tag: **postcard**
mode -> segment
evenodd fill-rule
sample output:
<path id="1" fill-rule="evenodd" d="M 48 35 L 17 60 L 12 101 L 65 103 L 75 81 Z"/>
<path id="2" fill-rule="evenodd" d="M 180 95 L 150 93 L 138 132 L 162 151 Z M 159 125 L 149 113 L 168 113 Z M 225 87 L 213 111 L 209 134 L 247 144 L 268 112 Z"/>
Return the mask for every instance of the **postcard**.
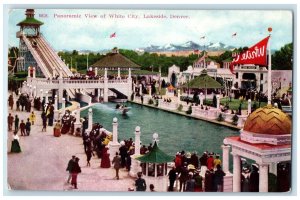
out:
<path id="1" fill-rule="evenodd" d="M 8 45 L 7 132 L 7 187 L 11 191 L 121 192 L 185 192 L 203 194 L 210 192 L 242 193 L 249 192 L 260 194 L 275 192 L 288 194 L 295 189 L 292 183 L 292 132 L 294 28 L 294 14 L 292 9 L 260 10 L 234 9 L 230 10 L 188 9 L 93 9 L 65 8 L 57 9 L 28 7 L 8 10 Z"/>

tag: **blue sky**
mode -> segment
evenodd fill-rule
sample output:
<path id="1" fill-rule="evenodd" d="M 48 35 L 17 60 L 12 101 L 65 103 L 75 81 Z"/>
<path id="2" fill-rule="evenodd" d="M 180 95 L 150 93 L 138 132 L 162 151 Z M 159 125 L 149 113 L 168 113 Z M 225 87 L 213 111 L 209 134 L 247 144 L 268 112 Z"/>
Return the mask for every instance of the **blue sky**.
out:
<path id="1" fill-rule="evenodd" d="M 180 44 L 191 40 L 197 43 L 202 44 L 210 42 L 220 42 L 238 47 L 243 46 L 251 46 L 253 45 L 268 35 L 267 28 L 271 27 L 273 28 L 271 44 L 271 49 L 278 49 L 293 40 L 293 21 L 292 12 L 276 10 L 268 11 L 226 10 L 122 10 L 111 10 L 91 9 L 87 10 L 79 9 L 35 9 L 36 18 L 45 23 L 40 30 L 55 50 L 60 50 L 64 49 L 71 50 L 75 49 L 80 50 L 86 49 L 96 51 L 106 49 L 110 49 L 116 46 L 120 48 L 134 49 L 151 45 L 164 45 L 169 43 Z M 18 46 L 18 40 L 15 36 L 19 28 L 16 24 L 25 18 L 25 9 L 15 9 L 9 11 L 9 34 L 8 42 L 10 46 Z M 53 15 L 81 14 L 81 18 L 58 18 Z M 163 19 L 143 18 L 152 14 L 153 15 L 164 15 L 169 18 Z M 125 16 L 125 18 L 109 18 L 109 14 L 116 14 Z M 184 19 L 171 19 L 170 15 L 188 16 Z M 97 18 L 86 18 L 85 14 L 97 15 Z M 137 15 L 138 19 L 131 19 L 127 17 L 131 14 Z M 108 37 L 115 32 L 118 37 L 112 38 Z M 46 18 L 39 17 L 40 14 L 48 14 Z M 238 33 L 236 37 L 231 37 L 234 32 Z M 205 40 L 199 38 L 206 35 Z M 99 17 L 105 15 L 105 19 Z"/>

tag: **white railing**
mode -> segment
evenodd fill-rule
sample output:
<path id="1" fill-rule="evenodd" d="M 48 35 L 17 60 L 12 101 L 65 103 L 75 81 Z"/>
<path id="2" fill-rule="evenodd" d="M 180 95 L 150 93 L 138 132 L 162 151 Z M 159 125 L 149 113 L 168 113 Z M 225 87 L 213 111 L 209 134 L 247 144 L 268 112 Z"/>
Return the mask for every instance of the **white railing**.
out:
<path id="1" fill-rule="evenodd" d="M 35 51 L 30 43 L 30 42 L 27 37 L 23 34 L 22 37 L 23 37 L 23 41 L 24 41 L 27 47 L 30 51 L 37 63 L 40 68 L 44 74 L 47 78 L 50 77 L 51 77 L 51 75 L 47 68 L 41 60 L 41 59 L 36 51 Z"/>
<path id="2" fill-rule="evenodd" d="M 222 116 L 224 119 L 224 121 L 231 123 L 233 120 L 232 119 L 235 114 L 228 113 L 224 112 L 222 112 Z"/>
<path id="3" fill-rule="evenodd" d="M 66 79 L 62 80 L 62 82 L 64 85 L 67 84 L 103 84 L 104 82 L 104 80 L 99 80 L 101 79 L 95 80 L 77 80 L 73 79 L 67 80 Z M 54 79 L 48 79 L 50 80 L 43 78 L 37 78 L 33 79 L 37 84 L 40 83 L 49 83 L 47 84 L 53 83 L 58 84 L 59 82 L 59 80 L 58 79 L 52 80 Z M 119 83 L 129 83 L 125 81 L 116 80 L 112 80 L 107 82 L 110 84 Z"/>
<path id="4" fill-rule="evenodd" d="M 128 83 L 128 80 L 126 79 L 115 79 L 111 80 L 108 80 L 108 83 Z"/>
<path id="5" fill-rule="evenodd" d="M 215 108 L 209 107 L 207 111 L 204 107 L 204 109 L 200 109 L 202 108 L 199 106 L 192 106 L 192 116 L 196 116 L 213 120 L 217 119 L 219 115 L 220 111 L 220 110 Z"/>
<path id="6" fill-rule="evenodd" d="M 164 100 L 160 99 L 159 100 L 158 108 L 159 107 L 163 109 L 170 110 L 177 110 L 178 106 L 178 104 L 174 102 L 165 102 Z"/>
<path id="7" fill-rule="evenodd" d="M 104 83 L 104 81 L 102 80 L 63 80 L 63 84 L 97 84 Z"/>

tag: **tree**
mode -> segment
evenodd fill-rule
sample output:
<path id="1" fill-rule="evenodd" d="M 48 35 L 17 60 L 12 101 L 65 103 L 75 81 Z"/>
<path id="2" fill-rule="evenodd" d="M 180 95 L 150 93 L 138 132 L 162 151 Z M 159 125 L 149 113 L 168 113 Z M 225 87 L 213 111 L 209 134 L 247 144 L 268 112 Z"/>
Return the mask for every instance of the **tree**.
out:
<path id="1" fill-rule="evenodd" d="M 289 43 L 282 47 L 280 50 L 275 52 L 272 56 L 272 69 L 283 70 L 292 70 L 293 62 L 293 43 Z"/>

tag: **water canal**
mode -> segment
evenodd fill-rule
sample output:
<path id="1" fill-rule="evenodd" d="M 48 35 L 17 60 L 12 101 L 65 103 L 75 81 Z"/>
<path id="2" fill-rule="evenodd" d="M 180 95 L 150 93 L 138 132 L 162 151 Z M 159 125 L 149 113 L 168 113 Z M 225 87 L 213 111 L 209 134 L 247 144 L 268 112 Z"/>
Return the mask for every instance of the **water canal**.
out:
<path id="1" fill-rule="evenodd" d="M 214 152 L 222 155 L 221 145 L 223 144 L 223 139 L 228 136 L 239 135 L 238 131 L 224 126 L 218 125 L 204 121 L 191 118 L 171 113 L 157 109 L 130 103 L 126 105 L 132 109 L 124 116 L 114 109 L 116 104 L 112 103 L 106 103 L 104 104 L 97 104 L 92 107 L 93 111 L 93 123 L 98 122 L 104 126 L 108 130 L 112 131 L 112 122 L 114 117 L 118 117 L 118 137 L 119 141 L 132 137 L 134 141 L 134 131 L 136 126 L 141 126 L 141 142 L 147 146 L 152 142 L 152 136 L 155 132 L 159 134 L 159 147 L 164 151 L 170 155 L 174 155 L 179 151 L 192 152 L 197 151 L 199 156 L 205 151 Z M 88 111 L 87 109 L 81 112 L 81 117 L 88 116 Z"/>

